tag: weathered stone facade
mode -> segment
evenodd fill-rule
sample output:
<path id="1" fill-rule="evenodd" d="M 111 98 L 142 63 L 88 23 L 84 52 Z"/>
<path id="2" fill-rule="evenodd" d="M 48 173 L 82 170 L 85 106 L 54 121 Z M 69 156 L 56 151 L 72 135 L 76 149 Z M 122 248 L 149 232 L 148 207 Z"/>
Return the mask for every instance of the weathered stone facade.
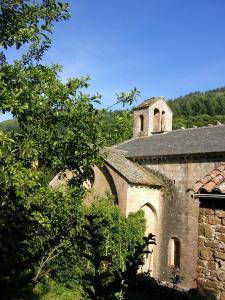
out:
<path id="1" fill-rule="evenodd" d="M 103 167 L 94 166 L 95 178 L 91 193 L 86 200 L 90 203 L 95 195 L 103 196 L 108 193 L 112 193 L 122 212 L 127 215 L 140 209 L 144 211 L 146 219 L 146 233 L 155 233 L 157 245 L 153 249 L 153 255 L 149 264 L 152 275 L 166 281 L 171 281 L 171 272 L 172 268 L 179 269 L 180 274 L 184 279 L 181 285 L 185 288 L 195 287 L 198 280 L 206 288 L 211 289 L 218 297 L 225 300 L 224 292 L 225 248 L 225 232 L 224 207 L 205 207 L 201 205 L 199 217 L 199 202 L 196 198 L 194 192 L 199 193 L 198 188 L 203 189 L 207 194 L 211 188 L 215 188 L 215 193 L 225 193 L 225 162 L 225 136 L 225 125 L 212 126 L 208 127 L 172 130 L 172 112 L 163 97 L 154 97 L 145 101 L 134 110 L 134 138 L 111 148 L 105 158 L 105 163 Z M 198 245 L 198 229 L 200 234 Z M 204 176 L 203 181 L 197 181 Z M 194 188 L 196 181 L 198 189 Z M 212 170 L 211 176 L 207 174 Z"/>
<path id="2" fill-rule="evenodd" d="M 199 238 L 198 269 L 198 281 L 199 285 L 209 293 L 213 294 L 218 299 L 225 300 L 225 209 L 219 208 L 221 207 L 216 208 L 211 205 L 206 205 L 201 204 L 199 216 Z"/>

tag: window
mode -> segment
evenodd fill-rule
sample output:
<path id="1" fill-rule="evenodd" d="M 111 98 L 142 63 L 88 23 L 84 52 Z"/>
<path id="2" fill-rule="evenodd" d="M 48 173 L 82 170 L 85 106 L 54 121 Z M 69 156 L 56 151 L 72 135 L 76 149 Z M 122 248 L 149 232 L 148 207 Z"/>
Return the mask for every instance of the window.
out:
<path id="1" fill-rule="evenodd" d="M 160 113 L 159 109 L 156 108 L 154 111 L 153 126 L 153 132 L 159 132 L 160 130 Z"/>
<path id="2" fill-rule="evenodd" d="M 142 115 L 140 115 L 140 131 L 143 131 L 144 129 L 144 116 Z"/>
<path id="3" fill-rule="evenodd" d="M 165 120 L 166 122 L 165 115 L 165 111 L 162 111 L 161 120 L 161 131 L 165 131 L 166 129 L 166 128 L 165 124 L 166 126 L 165 122 L 166 124 Z"/>
<path id="4" fill-rule="evenodd" d="M 168 265 L 171 267 L 180 267 L 180 242 L 178 238 L 174 237 L 169 240 L 168 258 Z"/>

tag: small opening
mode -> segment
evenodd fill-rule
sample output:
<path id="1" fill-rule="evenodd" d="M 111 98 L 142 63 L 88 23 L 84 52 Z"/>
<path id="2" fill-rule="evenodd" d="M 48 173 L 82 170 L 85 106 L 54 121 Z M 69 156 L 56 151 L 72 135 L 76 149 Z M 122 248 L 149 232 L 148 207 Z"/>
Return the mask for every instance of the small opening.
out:
<path id="1" fill-rule="evenodd" d="M 180 242 L 178 238 L 172 237 L 169 241 L 168 262 L 168 265 L 171 267 L 180 267 Z"/>
<path id="2" fill-rule="evenodd" d="M 153 127 L 153 131 L 155 132 L 159 132 L 160 130 L 160 113 L 159 109 L 156 108 L 154 111 Z"/>
<path id="3" fill-rule="evenodd" d="M 165 111 L 162 111 L 161 120 L 161 131 L 165 131 L 166 130 L 165 121 Z"/>
<path id="4" fill-rule="evenodd" d="M 143 131 L 144 129 L 144 116 L 142 115 L 140 115 L 140 131 Z"/>

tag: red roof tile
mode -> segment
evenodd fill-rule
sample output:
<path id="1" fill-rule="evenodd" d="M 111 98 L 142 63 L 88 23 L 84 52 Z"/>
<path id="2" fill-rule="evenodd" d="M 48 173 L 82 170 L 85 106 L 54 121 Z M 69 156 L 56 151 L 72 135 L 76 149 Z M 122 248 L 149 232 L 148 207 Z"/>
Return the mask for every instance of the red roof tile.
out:
<path id="1" fill-rule="evenodd" d="M 196 183 L 194 187 L 194 191 L 199 193 L 205 191 L 209 193 L 216 192 L 225 193 L 225 162 L 222 162 L 218 167 L 213 170 L 208 174 L 196 182 Z"/>

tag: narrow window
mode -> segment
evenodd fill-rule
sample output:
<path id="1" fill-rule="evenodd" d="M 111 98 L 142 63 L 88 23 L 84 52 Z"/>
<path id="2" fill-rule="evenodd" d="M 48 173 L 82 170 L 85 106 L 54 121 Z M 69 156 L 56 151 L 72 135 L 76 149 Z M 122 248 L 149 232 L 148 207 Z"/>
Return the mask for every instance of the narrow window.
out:
<path id="1" fill-rule="evenodd" d="M 168 258 L 168 265 L 171 267 L 180 267 L 180 242 L 178 238 L 177 238 L 174 237 L 169 240 Z"/>
<path id="2" fill-rule="evenodd" d="M 156 108 L 154 111 L 153 127 L 153 132 L 159 132 L 160 130 L 160 113 L 159 109 Z"/>
<path id="3" fill-rule="evenodd" d="M 140 115 L 140 131 L 143 131 L 144 129 L 144 116 L 142 115 Z"/>
<path id="4" fill-rule="evenodd" d="M 165 124 L 166 126 L 165 121 L 166 121 L 165 116 L 165 111 L 162 111 L 161 120 L 161 131 L 165 131 L 166 129 L 166 127 Z"/>

